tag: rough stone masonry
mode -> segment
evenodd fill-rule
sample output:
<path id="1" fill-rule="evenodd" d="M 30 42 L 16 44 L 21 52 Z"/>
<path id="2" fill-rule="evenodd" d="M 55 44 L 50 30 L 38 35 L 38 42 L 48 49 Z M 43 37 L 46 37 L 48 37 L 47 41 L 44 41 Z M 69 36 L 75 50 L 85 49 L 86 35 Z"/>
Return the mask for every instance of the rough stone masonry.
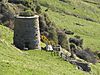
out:
<path id="1" fill-rule="evenodd" d="M 39 21 L 39 16 L 37 15 L 29 17 L 17 16 L 15 18 L 14 33 L 14 39 L 13 37 L 14 43 L 14 45 L 18 48 L 23 50 L 24 49 L 29 49 L 27 50 L 32 49 L 41 49 L 40 44 L 40 36 Z"/>

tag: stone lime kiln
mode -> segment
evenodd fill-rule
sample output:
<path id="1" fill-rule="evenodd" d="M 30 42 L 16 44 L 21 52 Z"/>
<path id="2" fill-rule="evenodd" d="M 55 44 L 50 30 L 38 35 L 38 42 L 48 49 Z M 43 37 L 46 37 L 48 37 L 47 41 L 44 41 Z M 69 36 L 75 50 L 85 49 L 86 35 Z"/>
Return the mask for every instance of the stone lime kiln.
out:
<path id="1" fill-rule="evenodd" d="M 39 16 L 37 15 L 29 17 L 17 16 L 15 18 L 14 33 L 14 39 L 13 37 L 14 41 L 14 45 L 18 48 L 23 50 L 24 49 L 41 49 L 40 44 L 40 36 L 39 21 Z"/>

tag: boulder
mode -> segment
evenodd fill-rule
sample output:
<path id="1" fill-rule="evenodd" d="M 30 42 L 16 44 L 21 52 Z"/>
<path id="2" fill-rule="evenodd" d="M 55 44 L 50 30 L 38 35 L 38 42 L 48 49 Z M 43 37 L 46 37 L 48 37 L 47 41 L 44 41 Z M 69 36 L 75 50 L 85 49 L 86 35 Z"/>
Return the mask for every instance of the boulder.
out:
<path id="1" fill-rule="evenodd" d="M 83 48 L 82 46 L 83 44 L 83 39 L 79 38 L 69 38 L 69 42 L 72 43 L 76 44 L 75 45 L 80 47 Z"/>
<path id="2" fill-rule="evenodd" d="M 66 34 L 71 35 L 73 35 L 75 33 L 69 30 L 65 29 L 63 30 Z"/>
<path id="3" fill-rule="evenodd" d="M 71 60 L 70 63 L 76 65 L 78 69 L 79 69 L 83 71 L 90 72 L 91 70 L 91 68 L 89 64 L 88 63 L 80 62 L 75 60 Z"/>
<path id="4" fill-rule="evenodd" d="M 79 58 L 91 63 L 95 64 L 97 62 L 95 54 L 87 48 L 88 49 L 80 50 L 76 50 L 75 55 L 76 53 L 77 58 L 78 56 Z"/>
<path id="5" fill-rule="evenodd" d="M 59 55 L 59 56 L 65 60 L 65 61 L 69 61 L 70 59 L 71 53 L 66 50 L 62 48 L 61 50 L 60 48 Z"/>

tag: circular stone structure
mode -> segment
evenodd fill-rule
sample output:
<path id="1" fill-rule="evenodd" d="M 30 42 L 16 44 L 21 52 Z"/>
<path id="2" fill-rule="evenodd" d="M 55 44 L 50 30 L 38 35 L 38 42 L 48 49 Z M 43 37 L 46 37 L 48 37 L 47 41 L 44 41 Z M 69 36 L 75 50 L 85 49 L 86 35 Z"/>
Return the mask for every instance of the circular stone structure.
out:
<path id="1" fill-rule="evenodd" d="M 32 49 L 41 49 L 40 44 L 40 36 L 39 21 L 39 16 L 37 15 L 29 17 L 17 16 L 16 15 L 15 20 L 14 24 L 15 22 L 14 27 L 14 39 L 13 37 L 14 44 L 16 47 L 23 50 L 24 49 L 29 49 L 27 50 Z"/>

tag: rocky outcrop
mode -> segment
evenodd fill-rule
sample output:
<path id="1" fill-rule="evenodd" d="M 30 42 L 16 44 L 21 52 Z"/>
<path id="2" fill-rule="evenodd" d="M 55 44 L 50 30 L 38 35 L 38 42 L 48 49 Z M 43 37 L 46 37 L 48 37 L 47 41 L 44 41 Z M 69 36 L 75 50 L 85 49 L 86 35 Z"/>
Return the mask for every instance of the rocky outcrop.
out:
<path id="1" fill-rule="evenodd" d="M 76 50 L 75 54 L 79 57 L 79 58 L 91 63 L 95 64 L 97 61 L 95 54 L 91 51 L 90 50 L 88 47 L 87 49 L 81 50 Z"/>
<path id="2" fill-rule="evenodd" d="M 80 62 L 75 60 L 71 60 L 70 63 L 76 65 L 77 68 L 81 70 L 86 72 L 90 72 L 91 70 L 91 68 L 89 64 L 84 62 Z"/>

